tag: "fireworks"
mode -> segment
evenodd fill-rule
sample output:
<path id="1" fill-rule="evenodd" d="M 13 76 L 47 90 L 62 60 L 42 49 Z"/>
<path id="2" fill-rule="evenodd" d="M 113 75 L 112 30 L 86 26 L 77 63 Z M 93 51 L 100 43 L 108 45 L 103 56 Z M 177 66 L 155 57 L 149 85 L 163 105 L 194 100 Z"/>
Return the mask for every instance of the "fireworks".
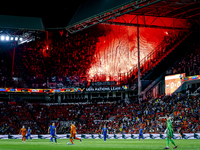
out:
<path id="1" fill-rule="evenodd" d="M 96 50 L 94 56 L 94 62 L 93 62 L 91 67 L 88 71 L 88 75 L 91 80 L 95 75 L 98 76 L 106 75 L 106 80 L 109 80 L 109 78 L 114 77 L 118 77 L 119 72 L 120 73 L 126 73 L 132 69 L 136 64 L 137 66 L 137 29 L 138 28 L 129 26 L 109 25 L 101 25 L 104 26 L 104 32 L 103 36 L 98 37 L 98 41 L 96 44 Z M 166 34 L 166 30 L 160 29 L 140 28 L 140 59 L 144 58 L 147 54 L 153 50 L 157 45 L 163 41 L 164 37 Z"/>

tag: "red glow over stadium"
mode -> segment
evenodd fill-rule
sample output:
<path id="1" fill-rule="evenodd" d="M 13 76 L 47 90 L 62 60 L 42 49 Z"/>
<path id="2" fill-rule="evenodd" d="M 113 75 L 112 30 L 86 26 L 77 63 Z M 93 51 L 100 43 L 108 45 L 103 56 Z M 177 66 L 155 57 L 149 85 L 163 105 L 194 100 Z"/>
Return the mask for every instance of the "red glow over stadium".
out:
<path id="1" fill-rule="evenodd" d="M 91 78 L 92 78 L 96 75 L 98 76 L 102 76 L 102 74 L 106 75 L 106 80 L 109 80 L 109 77 L 114 77 L 114 79 L 118 78 L 118 74 L 121 73 L 126 73 L 134 67 L 137 63 L 137 28 L 132 26 L 112 25 L 100 25 L 104 28 L 104 32 L 102 36 L 98 37 L 98 41 L 96 44 L 96 49 L 95 53 L 93 57 L 95 58 L 90 68 L 87 73 L 87 75 Z M 167 29 L 144 28 L 140 28 L 140 59 L 144 58 L 149 52 L 150 52 L 164 40 L 164 36 L 169 32 L 165 30 Z"/>

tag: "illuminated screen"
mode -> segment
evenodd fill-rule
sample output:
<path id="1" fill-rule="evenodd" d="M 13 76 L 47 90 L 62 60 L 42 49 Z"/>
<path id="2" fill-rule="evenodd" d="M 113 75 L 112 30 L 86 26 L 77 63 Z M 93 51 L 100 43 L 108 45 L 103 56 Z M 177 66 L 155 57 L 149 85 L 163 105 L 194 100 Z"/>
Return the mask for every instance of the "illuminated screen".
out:
<path id="1" fill-rule="evenodd" d="M 165 93 L 166 95 L 170 95 L 178 89 L 181 85 L 181 78 L 184 77 L 185 77 L 185 73 L 181 73 L 183 74 L 178 74 L 167 76 L 165 76 Z"/>

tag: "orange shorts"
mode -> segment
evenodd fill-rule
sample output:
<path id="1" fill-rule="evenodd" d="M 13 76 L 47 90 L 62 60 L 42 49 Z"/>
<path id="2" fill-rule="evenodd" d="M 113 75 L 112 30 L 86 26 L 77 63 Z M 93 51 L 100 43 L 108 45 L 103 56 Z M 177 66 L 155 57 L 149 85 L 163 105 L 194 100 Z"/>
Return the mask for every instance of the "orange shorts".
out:
<path id="1" fill-rule="evenodd" d="M 72 137 L 76 138 L 74 137 L 76 137 L 76 133 L 72 133 L 71 136 Z"/>

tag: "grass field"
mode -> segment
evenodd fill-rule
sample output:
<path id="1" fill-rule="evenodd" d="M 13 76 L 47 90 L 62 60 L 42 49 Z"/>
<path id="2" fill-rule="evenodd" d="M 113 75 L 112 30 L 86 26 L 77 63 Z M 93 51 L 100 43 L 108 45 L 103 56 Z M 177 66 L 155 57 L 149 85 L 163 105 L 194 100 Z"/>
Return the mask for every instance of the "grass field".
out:
<path id="1" fill-rule="evenodd" d="M 53 143 L 53 144 L 47 139 L 39 139 L 31 141 L 30 140 L 25 143 L 22 143 L 21 140 L 17 139 L 13 139 L 5 140 L 1 139 L 3 140 L 0 140 L 0 150 L 68 150 L 66 149 L 73 150 L 116 150 L 114 149 L 121 150 L 159 150 L 163 149 L 166 145 L 166 140 L 140 140 L 142 141 L 135 140 L 113 139 L 107 140 L 106 144 L 103 140 L 95 139 L 83 139 L 83 142 L 81 143 L 78 141 L 74 141 L 74 145 L 67 145 L 67 142 L 69 142 L 69 139 L 58 139 L 58 144 Z M 175 142 L 178 146 L 177 150 L 200 150 L 200 140 L 174 140 Z M 173 146 L 170 142 L 170 149 L 173 149 Z"/>

